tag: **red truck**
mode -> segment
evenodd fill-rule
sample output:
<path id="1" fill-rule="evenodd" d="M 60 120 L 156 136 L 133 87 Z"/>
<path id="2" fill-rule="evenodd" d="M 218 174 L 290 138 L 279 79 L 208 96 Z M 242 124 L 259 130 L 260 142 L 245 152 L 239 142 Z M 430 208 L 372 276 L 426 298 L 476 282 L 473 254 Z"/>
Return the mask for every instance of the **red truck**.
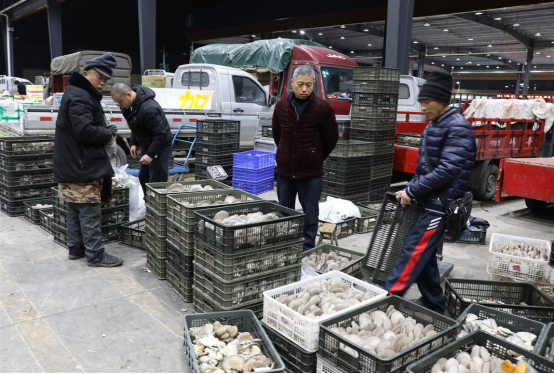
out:
<path id="1" fill-rule="evenodd" d="M 539 157 L 541 148 L 544 138 L 544 120 L 537 119 L 531 120 L 526 119 L 468 118 L 469 123 L 480 122 L 482 126 L 474 127 L 477 145 L 477 157 L 470 185 L 476 199 L 483 200 L 492 200 L 496 194 L 500 163 L 502 159 L 511 158 L 526 158 Z M 428 122 L 411 122 L 403 121 L 397 123 L 397 141 L 395 145 L 393 170 L 414 175 L 417 164 L 418 152 L 418 146 L 414 144 L 409 145 L 403 144 L 400 140 L 404 138 L 406 133 L 412 134 L 415 139 L 422 134 Z M 469 100 L 464 104 L 463 113 L 472 100 Z M 421 115 L 423 113 L 406 113 L 407 116 Z M 497 126 L 498 122 L 506 127 Z"/>

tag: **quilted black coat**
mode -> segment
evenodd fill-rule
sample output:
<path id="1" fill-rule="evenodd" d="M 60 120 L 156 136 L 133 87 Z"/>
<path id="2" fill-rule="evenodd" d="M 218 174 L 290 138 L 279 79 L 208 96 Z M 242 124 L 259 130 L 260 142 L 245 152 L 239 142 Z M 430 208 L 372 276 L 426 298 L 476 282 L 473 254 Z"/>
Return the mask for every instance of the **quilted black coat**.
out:
<path id="1" fill-rule="evenodd" d="M 277 164 L 276 174 L 282 177 L 295 180 L 323 176 L 323 165 L 324 161 L 334 149 L 338 140 L 338 127 L 334 111 L 330 104 L 312 94 L 306 107 L 299 117 L 293 104 L 294 93 L 291 93 L 287 98 L 280 101 L 276 104 L 272 121 L 272 132 L 277 148 L 276 160 Z"/>
<path id="2" fill-rule="evenodd" d="M 436 198 L 445 191 L 448 200 L 454 200 L 463 196 L 467 190 L 476 156 L 476 144 L 474 132 L 466 119 L 454 109 L 451 108 L 436 121 L 431 121 L 424 131 L 420 147 L 416 174 L 407 185 L 406 192 L 410 198 L 414 198 L 418 201 L 425 202 L 432 198 Z M 427 151 L 434 170 L 430 173 L 425 161 L 423 143 L 423 138 L 427 138 Z"/>

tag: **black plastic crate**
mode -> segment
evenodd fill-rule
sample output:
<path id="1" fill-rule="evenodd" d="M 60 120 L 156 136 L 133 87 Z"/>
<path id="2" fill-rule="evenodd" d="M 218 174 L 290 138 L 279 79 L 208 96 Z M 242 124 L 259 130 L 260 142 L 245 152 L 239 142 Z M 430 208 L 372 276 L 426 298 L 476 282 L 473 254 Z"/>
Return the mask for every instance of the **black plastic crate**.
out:
<path id="1" fill-rule="evenodd" d="M 243 305 L 238 308 L 225 308 L 217 304 L 214 300 L 209 298 L 199 291 L 194 287 L 194 311 L 197 313 L 224 312 L 235 312 L 243 310 L 251 310 L 255 314 L 257 318 L 261 320 L 263 317 L 263 302 L 254 302 L 249 304 Z"/>
<path id="2" fill-rule="evenodd" d="M 386 193 L 383 202 L 370 244 L 362 265 L 362 271 L 366 280 L 376 284 L 384 284 L 387 278 L 391 272 L 402 252 L 407 239 L 423 210 L 423 206 L 418 204 L 412 204 L 403 209 L 396 199 L 395 195 L 391 193 Z"/>
<path id="3" fill-rule="evenodd" d="M 330 156 L 343 157 L 353 157 L 372 156 L 393 153 L 394 149 L 393 141 L 387 142 L 369 142 L 349 140 L 339 140 L 336 145 Z"/>
<path id="4" fill-rule="evenodd" d="M 313 254 L 317 254 L 334 252 L 338 255 L 349 259 L 349 263 L 345 266 L 338 270 L 344 273 L 356 277 L 357 274 L 361 274 L 361 263 L 363 259 L 363 254 L 355 251 L 342 248 L 328 244 L 322 244 L 317 246 L 310 250 L 306 251 L 302 253 L 303 263 L 306 263 L 304 258 L 308 257 Z M 323 272 L 313 269 L 316 273 L 320 274 L 324 274 Z"/>
<path id="5" fill-rule="evenodd" d="M 312 353 L 305 350 L 264 323 L 262 321 L 262 325 L 269 338 L 274 345 L 277 351 L 285 363 L 286 369 L 293 373 L 315 373 L 317 364 L 317 352 Z"/>
<path id="6" fill-rule="evenodd" d="M 240 121 L 222 120 L 214 119 L 212 120 L 201 120 L 197 121 L 197 133 L 210 133 L 215 134 L 240 132 Z"/>
<path id="7" fill-rule="evenodd" d="M 336 227 L 335 231 L 337 235 L 337 239 L 343 238 L 352 235 L 357 232 L 356 231 L 356 219 L 357 218 L 354 217 L 346 219 L 345 220 L 337 223 L 332 223 L 336 225 Z M 326 223 L 329 223 L 321 220 L 320 220 L 319 221 L 319 225 L 321 226 Z"/>
<path id="8" fill-rule="evenodd" d="M 50 198 L 47 198 L 40 201 L 26 201 L 23 203 L 24 207 L 24 216 L 26 220 L 36 225 L 40 225 L 41 219 L 40 211 L 44 209 L 49 209 L 53 207 L 52 202 Z M 38 204 L 47 205 L 47 207 L 37 208 L 36 205 Z"/>
<path id="9" fill-rule="evenodd" d="M 255 202 L 229 206 L 225 209 L 230 216 L 235 214 L 239 215 L 260 212 L 264 214 L 272 213 L 280 217 L 275 220 L 237 226 L 227 226 L 217 222 L 213 218 L 222 208 L 208 208 L 204 210 L 195 212 L 196 218 L 196 240 L 201 240 L 213 248 L 229 254 L 245 251 L 257 250 L 279 244 L 293 242 L 303 237 L 304 221 L 304 214 L 289 209 L 272 202 Z"/>
<path id="10" fill-rule="evenodd" d="M 445 284 L 445 300 L 448 313 L 453 317 L 457 317 L 465 311 L 468 307 L 473 302 L 508 313 L 545 323 L 554 322 L 554 301 L 536 287 L 529 283 L 464 279 L 447 278 Z M 519 305 L 523 303 L 528 305 Z"/>
<path id="11" fill-rule="evenodd" d="M 319 346 L 318 354 L 345 373 L 379 373 L 404 372 L 407 365 L 423 357 L 456 339 L 458 323 L 454 320 L 396 296 L 391 296 L 373 303 L 324 321 L 320 323 Z M 359 324 L 359 316 L 363 313 L 370 313 L 377 310 L 385 312 L 391 305 L 406 317 L 410 317 L 424 325 L 433 324 L 437 334 L 429 338 L 419 341 L 411 347 L 392 356 L 388 359 L 384 359 L 330 330 L 335 327 L 350 326 L 353 321 Z M 356 352 L 356 357 L 352 352 Z"/>
<path id="12" fill-rule="evenodd" d="M 21 137 L 4 137 L 0 138 L 0 155 L 7 156 L 34 155 L 49 154 L 53 154 L 54 150 L 54 137 L 48 136 L 23 136 Z"/>
<path id="13" fill-rule="evenodd" d="M 524 356 L 527 360 L 527 364 L 534 368 L 531 372 L 551 373 L 554 372 L 554 361 L 548 360 L 533 353 L 521 347 L 482 331 L 477 331 L 473 333 L 455 341 L 447 346 L 427 355 L 417 362 L 408 367 L 407 371 L 411 373 L 429 373 L 438 360 L 442 358 L 448 359 L 456 356 L 462 352 L 471 353 L 473 346 L 477 345 L 486 348 L 490 354 L 495 356 L 503 360 L 507 360 L 515 365 L 519 361 L 510 353 L 514 353 L 518 356 Z"/>
<path id="14" fill-rule="evenodd" d="M 383 154 L 371 156 L 353 157 L 346 157 L 330 156 L 324 161 L 324 170 L 347 171 L 365 170 L 369 168 L 382 165 L 388 165 L 393 163 L 393 153 L 386 154 Z"/>
<path id="15" fill-rule="evenodd" d="M 196 137 L 196 141 L 195 146 L 197 150 L 201 146 L 208 146 L 210 147 L 215 145 L 236 144 L 240 144 L 240 132 L 237 132 L 231 133 L 223 133 L 219 134 L 207 133 L 198 133 L 197 131 Z"/>
<path id="16" fill-rule="evenodd" d="M 199 164 L 195 166 L 195 177 L 196 181 L 207 180 L 213 179 L 212 177 L 208 172 L 206 168 L 208 166 L 216 166 L 214 165 L 207 165 Z M 217 164 L 222 167 L 228 175 L 228 179 L 219 182 L 224 184 L 232 182 L 233 166 L 232 160 L 231 162 Z"/>
<path id="17" fill-rule="evenodd" d="M 350 131 L 355 130 L 364 130 L 379 131 L 396 130 L 396 118 L 388 117 L 390 118 L 370 118 L 358 117 L 352 116 L 350 126 Z"/>
<path id="18" fill-rule="evenodd" d="M 25 202 L 29 202 L 31 203 L 36 201 L 37 202 L 44 200 L 44 197 L 40 198 L 26 199 L 18 201 L 10 201 L 0 198 L 0 210 L 9 216 L 13 217 L 20 216 L 24 215 L 25 210 L 24 205 Z"/>
<path id="19" fill-rule="evenodd" d="M 379 215 L 379 211 L 359 206 L 361 217 L 356 219 L 356 233 L 361 234 L 371 232 L 374 230 Z"/>
<path id="20" fill-rule="evenodd" d="M 453 237 L 446 232 L 445 231 L 444 240 L 446 242 L 452 242 L 461 243 L 486 245 L 486 231 L 480 232 L 464 231 L 457 240 L 453 240 Z"/>
<path id="21" fill-rule="evenodd" d="M 368 80 L 360 80 L 358 81 L 354 80 L 352 87 L 352 92 L 357 93 L 365 93 L 388 94 L 398 94 L 399 90 L 399 81 L 390 81 Z"/>
<path id="22" fill-rule="evenodd" d="M 357 67 L 354 70 L 353 80 L 358 81 L 389 81 L 398 82 L 400 77 L 400 70 L 398 69 L 378 67 Z"/>
<path id="23" fill-rule="evenodd" d="M 389 142 L 394 141 L 395 137 L 395 129 L 385 130 L 367 130 L 361 129 L 351 128 L 349 134 L 349 140 L 356 140 L 370 142 Z"/>
<path id="24" fill-rule="evenodd" d="M 398 103 L 398 94 L 380 94 L 362 93 L 358 93 L 354 92 L 352 95 L 352 103 L 362 105 L 389 105 L 397 107 Z"/>
<path id="25" fill-rule="evenodd" d="M 209 166 L 213 166 L 232 163 L 233 157 L 233 153 L 217 156 L 211 156 L 197 151 L 196 156 L 195 167 L 202 166 L 206 167 Z"/>
<path id="26" fill-rule="evenodd" d="M 215 146 L 213 145 L 198 145 L 195 147 L 196 151 L 196 158 L 198 159 L 199 155 L 213 157 L 231 155 L 240 151 L 240 145 L 237 141 L 237 143 L 227 144 L 219 144 Z"/>
<path id="27" fill-rule="evenodd" d="M 262 137 L 267 137 L 271 138 L 273 137 L 272 132 L 272 126 L 262 126 Z"/>
<path id="28" fill-rule="evenodd" d="M 363 193 L 354 195 L 341 196 L 337 194 L 332 193 L 328 193 L 324 191 L 323 191 L 320 198 L 320 202 L 325 202 L 327 198 L 328 197 L 339 198 L 344 200 L 348 200 L 354 203 L 356 203 L 359 201 L 367 200 L 368 198 L 368 192 Z"/>
<path id="29" fill-rule="evenodd" d="M 141 219 L 126 223 L 119 226 L 119 230 L 121 238 L 121 243 L 140 249 L 146 249 L 144 243 L 146 219 Z"/>
<path id="30" fill-rule="evenodd" d="M 352 184 L 352 185 L 364 183 L 367 185 L 371 179 L 370 168 L 367 166 L 366 170 L 350 171 L 343 171 L 325 170 L 322 178 L 322 182 L 328 182 L 332 187 L 335 183 L 342 184 Z"/>
<path id="31" fill-rule="evenodd" d="M 123 223 L 129 222 L 129 212 L 130 210 L 128 205 L 124 205 L 124 206 L 108 208 L 101 210 L 101 226 L 103 227 L 113 225 L 119 225 Z M 56 212 L 55 217 L 56 224 L 66 227 L 67 217 L 68 211 L 60 208 L 55 207 Z"/>
<path id="32" fill-rule="evenodd" d="M 1 198 L 7 201 L 14 202 L 38 198 L 44 198 L 50 196 L 50 188 L 58 183 L 53 183 L 45 183 L 32 185 L 18 186 L 13 186 L 9 187 L 2 184 L 0 184 L 0 198 Z"/>
<path id="33" fill-rule="evenodd" d="M 174 270 L 182 275 L 187 279 L 193 279 L 194 271 L 194 267 L 193 263 L 195 256 L 186 256 L 179 248 L 175 247 L 168 242 L 167 247 L 167 264 L 173 266 Z M 191 296 L 192 298 L 192 291 Z M 192 288 L 192 282 L 191 285 Z"/>
<path id="34" fill-rule="evenodd" d="M 370 118 L 387 119 L 396 118 L 397 107 L 390 105 L 379 105 L 371 104 L 373 105 L 357 104 L 353 103 L 351 107 L 351 116 L 356 117 Z"/>
<path id="35" fill-rule="evenodd" d="M 147 262 L 146 264 L 148 268 L 157 278 L 161 280 L 165 280 L 167 275 L 167 266 L 165 258 L 159 258 L 153 253 L 147 250 Z"/>
<path id="36" fill-rule="evenodd" d="M 40 225 L 42 229 L 44 229 L 47 233 L 52 234 L 53 234 L 54 216 L 54 208 L 51 208 L 47 209 L 39 210 L 41 221 Z"/>
<path id="37" fill-rule="evenodd" d="M 44 170 L 53 169 L 53 154 L 49 155 L 27 156 L 12 157 L 0 156 L 0 170 L 8 172 L 33 171 L 39 171 Z"/>
<path id="38" fill-rule="evenodd" d="M 213 249 L 211 246 L 199 241 L 196 242 L 194 256 L 196 264 L 202 267 L 213 274 L 218 278 L 226 282 L 233 282 L 242 279 L 255 277 L 270 272 L 278 271 L 285 268 L 300 264 L 302 251 L 302 239 L 295 242 L 266 248 L 257 251 L 241 252 L 229 255 Z"/>
<path id="39" fill-rule="evenodd" d="M 183 274 L 168 262 L 166 272 L 166 278 L 168 285 L 184 302 L 189 303 L 193 303 L 194 299 L 194 293 L 193 289 L 194 279 L 190 278 Z"/>
<path id="40" fill-rule="evenodd" d="M 8 187 L 27 186 L 31 186 L 38 185 L 46 183 L 55 183 L 53 169 L 49 170 L 24 171 L 10 172 L 0 171 L 0 183 Z"/>
<path id="41" fill-rule="evenodd" d="M 369 181 L 359 181 L 350 183 L 344 182 L 340 183 L 334 182 L 329 182 L 322 178 L 322 192 L 334 195 L 343 196 L 356 195 L 368 192 L 369 188 Z"/>

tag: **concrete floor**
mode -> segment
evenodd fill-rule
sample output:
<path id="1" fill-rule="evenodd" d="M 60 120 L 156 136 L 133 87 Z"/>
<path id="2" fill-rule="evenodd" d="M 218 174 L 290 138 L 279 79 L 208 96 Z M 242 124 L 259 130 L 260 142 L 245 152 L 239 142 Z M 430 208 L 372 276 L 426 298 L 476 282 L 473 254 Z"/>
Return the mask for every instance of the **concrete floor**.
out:
<path id="1" fill-rule="evenodd" d="M 68 261 L 66 249 L 54 243 L 51 236 L 22 218 L 12 218 L 0 213 L 0 372 L 187 372 L 182 351 L 182 314 L 192 312 L 192 305 L 183 303 L 164 281 L 160 281 L 151 273 L 141 270 L 147 261 L 145 252 L 120 244 L 106 245 L 108 252 L 125 257 L 124 266 L 113 269 L 88 268 L 83 260 Z M 522 200 L 498 204 L 475 202 L 473 214 L 491 222 L 487 241 L 494 232 L 550 240 L 554 239 L 554 215 L 552 211 L 539 215 L 529 213 Z M 487 279 L 486 266 L 488 246 L 444 244 L 444 260 L 455 265 L 452 276 L 475 279 Z M 367 248 L 371 234 L 349 236 L 339 241 L 340 246 L 364 252 Z M 275 199 L 275 191 L 261 195 L 268 199 Z M 417 297 L 417 286 L 407 297 Z"/>

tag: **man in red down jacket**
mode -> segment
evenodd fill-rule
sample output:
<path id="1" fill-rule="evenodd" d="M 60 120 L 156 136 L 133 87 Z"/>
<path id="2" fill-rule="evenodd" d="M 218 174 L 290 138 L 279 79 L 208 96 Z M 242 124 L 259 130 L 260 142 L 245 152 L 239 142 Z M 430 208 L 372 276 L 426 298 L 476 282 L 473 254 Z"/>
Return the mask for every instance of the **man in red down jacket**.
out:
<path id="1" fill-rule="evenodd" d="M 277 149 L 276 159 L 277 191 L 279 203 L 284 206 L 294 210 L 297 193 L 305 215 L 303 250 L 308 250 L 314 247 L 318 228 L 319 202 L 322 190 L 321 183 L 324 161 L 334 149 L 338 140 L 338 127 L 334 111 L 330 104 L 313 94 L 315 75 L 314 69 L 309 64 L 295 69 L 292 80 L 293 92 L 286 98 L 277 103 L 274 112 L 272 124 L 272 130 Z"/>

